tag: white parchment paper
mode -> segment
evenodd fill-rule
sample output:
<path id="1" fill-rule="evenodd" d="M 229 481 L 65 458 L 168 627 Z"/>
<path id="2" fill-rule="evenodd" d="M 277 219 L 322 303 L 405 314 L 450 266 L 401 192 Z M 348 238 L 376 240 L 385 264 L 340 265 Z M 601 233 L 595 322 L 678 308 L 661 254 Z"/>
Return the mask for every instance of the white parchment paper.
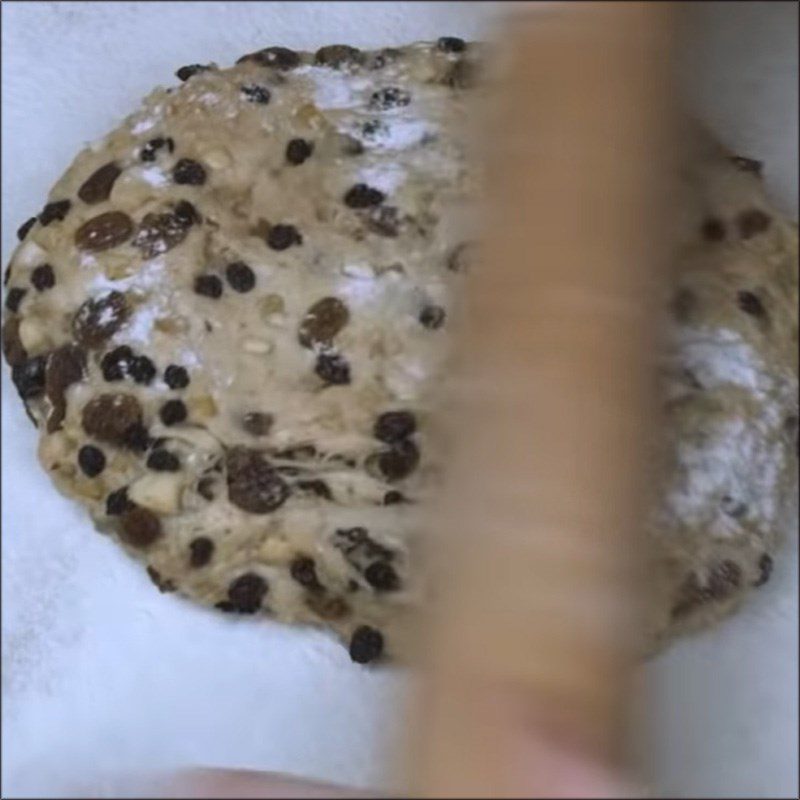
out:
<path id="1" fill-rule="evenodd" d="M 362 786 L 380 786 L 404 688 L 404 677 L 393 670 L 365 670 L 351 664 L 345 650 L 323 634 L 215 615 L 155 591 L 144 573 L 105 538 L 94 533 L 83 513 L 55 492 L 35 462 L 35 437 L 3 369 L 3 460 L 3 796 L 65 796 L 79 786 L 131 772 L 199 765 L 279 770 Z M 174 83 L 174 69 L 189 62 L 231 64 L 240 54 L 274 43 L 306 49 L 337 42 L 375 46 L 443 35 L 480 36 L 500 3 L 51 3 L 3 3 L 2 249 L 4 264 L 14 248 L 16 227 L 41 207 L 48 190 L 84 144 L 110 130 L 154 85 Z M 671 796 L 788 796 L 797 792 L 797 558 L 792 543 L 768 585 L 742 614 L 714 632 L 685 641 L 645 669 L 654 688 L 654 732 L 647 749 L 656 776 Z M 766 175 L 782 207 L 797 214 L 797 8 L 795 4 L 700 4 L 683 64 L 693 102 L 726 142 L 766 161 Z"/>

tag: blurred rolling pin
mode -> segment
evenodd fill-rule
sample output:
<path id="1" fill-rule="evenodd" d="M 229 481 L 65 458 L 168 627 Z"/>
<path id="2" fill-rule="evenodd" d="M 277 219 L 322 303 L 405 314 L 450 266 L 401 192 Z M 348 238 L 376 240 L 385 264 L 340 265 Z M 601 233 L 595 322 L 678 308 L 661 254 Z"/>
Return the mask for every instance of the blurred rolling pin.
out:
<path id="1" fill-rule="evenodd" d="M 489 202 L 481 266 L 470 277 L 466 328 L 461 339 L 453 445 L 443 502 L 435 519 L 433 563 L 442 569 L 436 600 L 422 631 L 425 668 L 411 729 L 411 793 L 423 796 L 554 796 L 559 790 L 535 752 L 520 752 L 508 719 L 610 764 L 622 766 L 637 614 L 638 523 L 645 488 L 642 484 L 643 445 L 655 387 L 647 363 L 654 336 L 651 290 L 667 249 L 659 246 L 672 123 L 669 75 L 673 9 L 669 3 L 553 3 L 513 19 L 503 40 L 509 66 L 499 75 L 487 162 Z"/>

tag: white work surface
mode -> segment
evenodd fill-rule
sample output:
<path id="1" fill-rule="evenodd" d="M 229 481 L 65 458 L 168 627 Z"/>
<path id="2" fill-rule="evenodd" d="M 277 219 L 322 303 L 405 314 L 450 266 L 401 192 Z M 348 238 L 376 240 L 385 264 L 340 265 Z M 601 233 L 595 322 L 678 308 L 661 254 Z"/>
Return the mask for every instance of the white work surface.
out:
<path id="1" fill-rule="evenodd" d="M 154 589 L 141 568 L 92 528 L 83 512 L 55 492 L 35 461 L 35 436 L 3 368 L 3 460 L 3 797 L 59 796 L 120 773 L 200 765 L 280 770 L 363 786 L 380 786 L 404 688 L 404 676 L 391 669 L 364 669 L 350 663 L 346 651 L 326 635 L 210 613 Z M 41 207 L 49 189 L 83 145 L 113 128 L 154 85 L 175 83 L 174 70 L 181 65 L 212 60 L 227 66 L 243 53 L 274 43 L 308 49 L 337 41 L 368 47 L 443 36 L 480 37 L 497 3 L 3 3 L 2 254 L 5 263 L 16 243 L 15 228 Z M 652 734 L 648 750 L 663 792 L 672 796 L 797 796 L 797 548 L 793 532 L 770 582 L 739 615 L 712 632 L 681 642 L 644 669 L 653 691 Z M 726 143 L 766 162 L 766 176 L 778 203 L 797 216 L 797 5 L 792 4 L 702 4 L 684 63 L 693 103 Z"/>

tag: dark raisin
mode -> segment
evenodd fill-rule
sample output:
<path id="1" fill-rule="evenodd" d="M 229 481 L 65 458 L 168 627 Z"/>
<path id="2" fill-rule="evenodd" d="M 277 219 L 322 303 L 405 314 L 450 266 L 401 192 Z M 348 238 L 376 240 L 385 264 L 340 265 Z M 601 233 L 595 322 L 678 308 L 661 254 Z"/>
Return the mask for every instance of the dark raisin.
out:
<path id="1" fill-rule="evenodd" d="M 21 303 L 27 293 L 26 289 L 16 287 L 9 290 L 6 298 L 5 305 L 6 309 L 12 312 L 16 313 L 19 309 Z"/>
<path id="2" fill-rule="evenodd" d="M 248 61 L 252 61 L 262 66 L 271 67 L 283 71 L 291 70 L 300 65 L 300 55 L 294 51 L 284 47 L 275 46 L 263 49 L 246 55 L 237 60 L 237 64 Z"/>
<path id="3" fill-rule="evenodd" d="M 153 441 L 149 434 L 148 430 L 140 421 L 129 426 L 125 431 L 120 442 L 121 445 L 135 452 L 143 453 L 150 447 Z"/>
<path id="4" fill-rule="evenodd" d="M 748 239 L 767 230 L 771 224 L 771 217 L 759 209 L 750 209 L 740 213 L 737 217 L 736 221 L 741 239 Z"/>
<path id="5" fill-rule="evenodd" d="M 45 389 L 46 356 L 37 356 L 28 359 L 21 363 L 13 366 L 11 372 L 12 380 L 22 400 L 28 400 L 42 395 Z"/>
<path id="6" fill-rule="evenodd" d="M 374 92 L 371 96 L 368 105 L 369 109 L 374 110 L 387 110 L 393 108 L 408 106 L 411 100 L 411 96 L 408 91 L 395 87 L 385 87 Z"/>
<path id="7" fill-rule="evenodd" d="M 368 532 L 366 528 L 359 526 L 358 527 L 337 529 L 334 534 L 335 546 L 344 552 L 349 554 L 353 549 L 368 540 Z"/>
<path id="8" fill-rule="evenodd" d="M 79 249 L 95 252 L 105 251 L 120 245 L 127 241 L 132 235 L 134 226 L 130 217 L 125 213 L 118 211 L 109 211 L 92 218 L 79 227 L 75 233 L 74 238 L 76 244 Z"/>
<path id="9" fill-rule="evenodd" d="M 189 559 L 190 566 L 194 568 L 199 568 L 207 565 L 210 561 L 213 555 L 215 548 L 214 541 L 207 537 L 201 536 L 192 540 L 189 545 L 190 554 Z"/>
<path id="10" fill-rule="evenodd" d="M 140 223 L 132 244 L 140 250 L 144 258 L 148 259 L 164 253 L 172 249 L 184 241 L 188 235 L 196 213 L 193 206 L 183 201 L 174 211 L 162 213 L 147 213 Z"/>
<path id="11" fill-rule="evenodd" d="M 174 472 L 180 470 L 180 460 L 176 455 L 164 449 L 159 448 L 152 451 L 148 457 L 146 463 L 147 468 L 155 471 L 164 472 Z"/>
<path id="12" fill-rule="evenodd" d="M 314 371 L 320 378 L 328 384 L 335 385 L 342 385 L 349 384 L 351 380 L 350 367 L 346 359 L 341 355 L 330 353 L 320 353 L 317 358 Z"/>
<path id="13" fill-rule="evenodd" d="M 170 579 L 166 579 L 153 567 L 148 565 L 146 569 L 148 575 L 155 586 L 163 593 L 172 592 L 176 590 L 176 584 Z"/>
<path id="14" fill-rule="evenodd" d="M 9 263 L 6 268 L 4 272 L 3 283 L 4 286 L 7 286 L 10 280 L 11 274 L 11 264 Z"/>
<path id="15" fill-rule="evenodd" d="M 171 389 L 182 389 L 188 386 L 190 382 L 189 376 L 187 370 L 182 366 L 171 364 L 166 369 L 164 373 L 164 380 L 167 386 Z"/>
<path id="16" fill-rule="evenodd" d="M 315 64 L 326 66 L 337 69 L 346 65 L 360 65 L 364 60 L 364 54 L 356 48 L 345 45 L 331 45 L 320 48 L 316 53 L 314 58 Z"/>
<path id="17" fill-rule="evenodd" d="M 349 653 L 352 660 L 357 663 L 363 664 L 371 662 L 379 658 L 383 652 L 384 644 L 383 635 L 376 629 L 366 625 L 362 625 L 355 629 L 350 640 Z"/>
<path id="18" fill-rule="evenodd" d="M 218 298 L 222 295 L 223 287 L 221 279 L 215 275 L 198 275 L 194 281 L 194 292 L 200 295 L 214 299 Z"/>
<path id="19" fill-rule="evenodd" d="M 48 203 L 39 214 L 38 219 L 42 226 L 47 226 L 56 221 L 63 221 L 71 208 L 71 201 L 68 199 Z"/>
<path id="20" fill-rule="evenodd" d="M 373 54 L 368 63 L 369 68 L 375 70 L 383 69 L 387 64 L 395 62 L 401 55 L 401 50 L 394 48 L 385 48 L 377 53 Z"/>
<path id="21" fill-rule="evenodd" d="M 393 490 L 388 492 L 384 495 L 383 502 L 384 505 L 391 505 L 398 504 L 406 502 L 406 499 L 402 493 Z"/>
<path id="22" fill-rule="evenodd" d="M 449 36 L 442 36 L 437 41 L 437 46 L 440 51 L 451 53 L 458 53 L 463 52 L 466 48 L 466 42 L 461 38 Z"/>
<path id="23" fill-rule="evenodd" d="M 178 79 L 183 82 L 187 81 L 191 77 L 201 72 L 207 71 L 211 69 L 211 65 L 192 64 L 181 67 L 177 70 L 175 74 Z"/>
<path id="24" fill-rule="evenodd" d="M 17 232 L 17 236 L 19 241 L 23 241 L 26 237 L 35 223 L 37 219 L 36 217 L 31 217 L 18 228 Z"/>
<path id="25" fill-rule="evenodd" d="M 759 573 L 759 578 L 752 584 L 756 587 L 762 586 L 770 579 L 774 564 L 772 557 L 767 553 L 763 553 L 759 559 L 758 563 Z"/>
<path id="26" fill-rule="evenodd" d="M 364 576 L 368 583 L 375 589 L 379 591 L 393 591 L 398 589 L 400 585 L 399 577 L 393 567 L 388 563 L 381 561 L 376 561 L 369 565 L 365 571 Z"/>
<path id="27" fill-rule="evenodd" d="M 277 251 L 281 251 L 287 249 L 293 245 L 298 245 L 302 244 L 302 237 L 294 225 L 286 224 L 278 224 L 271 227 L 267 235 L 267 243 L 270 248 Z"/>
<path id="28" fill-rule="evenodd" d="M 720 501 L 720 506 L 725 514 L 735 519 L 739 519 L 743 517 L 747 514 L 748 508 L 746 504 L 738 501 L 726 494 Z"/>
<path id="29" fill-rule="evenodd" d="M 697 299 L 693 292 L 688 289 L 682 288 L 675 293 L 671 303 L 671 310 L 675 318 L 680 322 L 687 322 L 689 319 L 697 304 Z"/>
<path id="30" fill-rule="evenodd" d="M 476 247 L 474 243 L 466 242 L 462 242 L 454 248 L 447 260 L 447 268 L 452 271 L 458 273 L 467 271 L 471 266 L 475 259 L 475 251 Z"/>
<path id="31" fill-rule="evenodd" d="M 298 583 L 306 588 L 314 590 L 319 590 L 323 588 L 317 576 L 314 559 L 308 557 L 301 556 L 296 558 L 291 562 L 290 569 L 291 577 Z"/>
<path id="32" fill-rule="evenodd" d="M 716 600 L 728 597 L 741 583 L 742 572 L 740 567 L 734 562 L 730 560 L 725 560 L 713 566 L 709 572 L 707 580 L 707 590 L 712 598 Z"/>
<path id="33" fill-rule="evenodd" d="M 242 94 L 246 97 L 249 102 L 260 104 L 268 104 L 271 97 L 270 91 L 265 87 L 257 85 L 244 85 L 240 87 Z"/>
<path id="34" fill-rule="evenodd" d="M 127 487 L 123 487 L 110 493 L 106 499 L 106 514 L 109 516 L 117 516 L 134 508 L 135 504 L 128 498 L 128 492 Z"/>
<path id="35" fill-rule="evenodd" d="M 173 152 L 174 146 L 174 141 L 170 138 L 157 137 L 150 140 L 141 148 L 140 155 L 140 160 L 147 162 L 152 162 L 156 160 L 158 150 L 162 149 L 166 146 L 169 152 Z"/>
<path id="36" fill-rule="evenodd" d="M 212 502 L 215 498 L 214 488 L 216 483 L 214 476 L 205 476 L 198 481 L 197 488 L 198 493 L 205 499 Z"/>
<path id="37" fill-rule="evenodd" d="M 128 429 L 133 425 L 141 422 L 142 410 L 140 403 L 134 396 L 126 394 L 101 394 L 89 401 L 82 410 L 82 425 L 85 432 L 90 436 L 98 440 L 117 444 L 121 443 Z"/>
<path id="38" fill-rule="evenodd" d="M 289 487 L 269 462 L 257 451 L 239 447 L 229 451 L 226 461 L 227 471 L 228 496 L 231 503 L 245 511 L 256 514 L 263 514 L 271 512 L 283 505 L 289 495 Z"/>
<path id="39" fill-rule="evenodd" d="M 159 416 L 163 424 L 167 426 L 171 426 L 183 422 L 187 417 L 188 412 L 185 404 L 180 400 L 176 399 L 172 399 L 165 402 L 161 407 L 159 411 Z"/>
<path id="40" fill-rule="evenodd" d="M 143 549 L 153 544 L 162 534 L 162 528 L 160 520 L 152 511 L 138 506 L 125 511 L 120 515 L 120 537 L 126 544 L 139 549 Z"/>
<path id="41" fill-rule="evenodd" d="M 128 367 L 128 373 L 136 383 L 144 385 L 149 385 L 155 376 L 157 371 L 155 366 L 151 359 L 146 356 L 140 355 L 133 358 Z"/>
<path id="42" fill-rule="evenodd" d="M 191 159 L 185 158 L 181 158 L 175 165 L 172 171 L 173 180 L 176 184 L 185 185 L 199 186 L 204 184 L 206 180 L 206 171 L 202 164 Z"/>
<path id="43" fill-rule="evenodd" d="M 330 345 L 334 337 L 345 327 L 349 320 L 349 311 L 347 306 L 339 299 L 335 297 L 326 297 L 319 300 L 309 307 L 301 321 L 298 333 L 298 338 L 301 345 L 310 348 L 317 344 Z"/>
<path id="44" fill-rule="evenodd" d="M 369 462 L 375 464 L 380 474 L 388 481 L 400 480 L 410 474 L 417 467 L 419 460 L 419 451 L 415 444 L 408 440 L 401 440 L 393 444 L 389 449 L 380 452 Z"/>
<path id="45" fill-rule="evenodd" d="M 376 420 L 373 430 L 374 437 L 389 444 L 399 440 L 404 439 L 413 434 L 416 430 L 416 421 L 415 417 L 411 412 L 405 411 L 390 411 L 381 414 Z"/>
<path id="46" fill-rule="evenodd" d="M 234 610 L 240 613 L 254 613 L 260 609 L 264 597 L 268 591 L 268 585 L 265 579 L 254 573 L 245 573 L 234 580 L 228 588 L 228 600 L 232 605 Z"/>
<path id="47" fill-rule="evenodd" d="M 751 173 L 760 176 L 763 168 L 763 163 L 760 161 L 740 156 L 732 156 L 728 158 L 732 164 L 742 171 Z"/>
<path id="48" fill-rule="evenodd" d="M 320 592 L 316 592 L 309 595 L 305 598 L 306 605 L 320 617 L 327 620 L 333 620 L 340 619 L 350 613 L 350 607 L 341 597 L 332 597 Z"/>
<path id="49" fill-rule="evenodd" d="M 715 217 L 708 217 L 703 223 L 701 227 L 701 233 L 703 238 L 708 241 L 722 241 L 725 237 L 725 227 L 723 222 L 719 219 Z"/>
<path id="50" fill-rule="evenodd" d="M 200 223 L 203 219 L 193 204 L 185 200 L 181 200 L 175 206 L 173 212 L 175 219 L 183 226 L 188 227 L 194 224 Z"/>
<path id="51" fill-rule="evenodd" d="M 235 262 L 228 265 L 225 272 L 227 280 L 232 289 L 240 293 L 246 293 L 250 291 L 254 288 L 256 282 L 256 278 L 252 269 L 245 262 Z"/>
<path id="52" fill-rule="evenodd" d="M 21 319 L 16 316 L 7 316 L 3 323 L 2 334 L 2 344 L 3 354 L 8 364 L 13 367 L 24 362 L 27 358 L 27 353 L 21 341 L 19 334 L 19 330 Z"/>
<path id="53" fill-rule="evenodd" d="M 373 119 L 365 122 L 361 125 L 361 131 L 363 136 L 367 138 L 374 138 L 377 134 L 385 132 L 387 129 L 386 123 L 379 119 Z"/>
<path id="54" fill-rule="evenodd" d="M 314 147 L 312 143 L 302 138 L 296 138 L 289 141 L 287 145 L 285 154 L 288 162 L 294 165 L 299 165 L 309 158 L 313 152 Z"/>
<path id="55" fill-rule="evenodd" d="M 274 416 L 268 413 L 256 412 L 248 412 L 242 418 L 242 426 L 245 431 L 250 434 L 257 437 L 266 436 L 270 431 L 274 422 Z"/>
<path id="56" fill-rule="evenodd" d="M 51 352 L 48 358 L 45 373 L 45 391 L 51 405 L 47 421 L 47 431 L 51 433 L 59 430 L 66 414 L 66 391 L 68 387 L 82 379 L 86 362 L 86 352 L 80 347 L 73 344 L 67 344 Z"/>
<path id="57" fill-rule="evenodd" d="M 118 331 L 128 318 L 129 310 L 125 295 L 117 291 L 111 291 L 104 295 L 85 301 L 77 311 L 72 322 L 72 329 L 73 335 L 78 343 L 90 349 L 98 347 Z"/>
<path id="58" fill-rule="evenodd" d="M 40 292 L 45 291 L 51 288 L 55 285 L 55 274 L 53 268 L 50 264 L 43 264 L 38 266 L 32 271 L 30 280 L 35 289 Z"/>
<path id="59" fill-rule="evenodd" d="M 384 237 L 393 238 L 398 235 L 401 222 L 397 207 L 381 205 L 381 206 L 371 208 L 365 218 L 367 229 L 371 232 Z"/>
<path id="60" fill-rule="evenodd" d="M 89 176 L 77 192 L 79 198 L 84 202 L 91 205 L 99 203 L 108 199 L 114 184 L 122 171 L 116 163 L 111 162 L 102 166 Z"/>
<path id="61" fill-rule="evenodd" d="M 142 422 L 136 422 L 127 427 L 123 433 L 118 443 L 120 446 L 137 453 L 142 453 L 152 446 L 154 440 L 149 434 L 147 427 Z"/>
<path id="62" fill-rule="evenodd" d="M 350 563 L 360 569 L 377 560 L 389 562 L 396 556 L 393 551 L 385 547 L 370 537 L 368 531 L 362 527 L 337 529 L 333 536 L 333 545 L 342 552 Z"/>
<path id="63" fill-rule="evenodd" d="M 385 198 L 384 193 L 363 183 L 357 183 L 348 190 L 343 197 L 343 201 L 346 206 L 355 209 L 363 209 L 379 205 Z"/>
<path id="64" fill-rule="evenodd" d="M 324 481 L 317 479 L 305 480 L 298 481 L 297 486 L 301 491 L 307 491 L 312 493 L 317 496 L 327 500 L 333 500 L 332 495 L 329 487 Z"/>
<path id="65" fill-rule="evenodd" d="M 672 619 L 680 619 L 686 616 L 700 606 L 709 602 L 723 600 L 732 595 L 741 582 L 742 574 L 741 568 L 734 562 L 730 560 L 725 560 L 712 566 L 707 573 L 705 584 L 701 584 L 696 574 L 690 574 L 684 582 L 679 592 L 678 600 L 672 609 Z"/>
<path id="66" fill-rule="evenodd" d="M 683 383 L 693 389 L 702 390 L 705 388 L 694 372 L 686 368 L 684 368 L 681 373 L 680 378 Z"/>
<path id="67" fill-rule="evenodd" d="M 77 459 L 79 467 L 85 475 L 91 478 L 95 477 L 103 471 L 106 465 L 106 459 L 102 450 L 92 445 L 84 445 L 79 449 Z"/>
<path id="68" fill-rule="evenodd" d="M 426 328 L 433 330 L 441 328 L 444 323 L 446 316 L 444 309 L 440 306 L 431 304 L 423 307 L 419 315 L 419 322 Z"/>
<path id="69" fill-rule="evenodd" d="M 134 357 L 133 352 L 130 347 L 126 345 L 122 345 L 106 353 L 101 360 L 100 365 L 101 370 L 104 380 L 111 382 L 122 380 L 127 376 L 130 364 Z"/>
<path id="70" fill-rule="evenodd" d="M 740 310 L 752 316 L 760 318 L 766 317 L 766 310 L 762 302 L 758 296 L 752 292 L 748 291 L 739 291 L 737 295 L 737 304 Z"/>

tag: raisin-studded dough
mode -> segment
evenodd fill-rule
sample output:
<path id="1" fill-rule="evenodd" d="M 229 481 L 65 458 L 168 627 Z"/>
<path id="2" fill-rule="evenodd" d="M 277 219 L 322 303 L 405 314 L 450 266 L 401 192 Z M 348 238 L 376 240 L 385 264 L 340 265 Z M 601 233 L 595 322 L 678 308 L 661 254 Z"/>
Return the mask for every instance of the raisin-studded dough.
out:
<path id="1" fill-rule="evenodd" d="M 658 648 L 670 635 L 703 627 L 732 611 L 751 590 L 765 584 L 771 575 L 774 555 L 782 537 L 796 525 L 798 432 L 798 227 L 772 210 L 762 189 L 760 162 L 729 153 L 700 135 L 682 172 L 681 235 L 675 262 L 675 279 L 665 300 L 667 324 L 659 359 L 667 446 L 659 470 L 659 493 L 647 526 L 653 556 L 647 578 L 652 593 L 646 629 L 648 649 Z"/>
<path id="2" fill-rule="evenodd" d="M 7 277 L 4 352 L 25 405 L 41 432 L 40 459 L 61 491 L 85 504 L 95 522 L 144 563 L 155 584 L 229 613 L 266 614 L 286 621 L 329 625 L 348 641 L 351 655 L 359 663 L 402 654 L 401 617 L 421 598 L 422 570 L 415 556 L 420 503 L 436 489 L 443 453 L 434 431 L 448 359 L 448 330 L 459 317 L 458 293 L 470 260 L 471 200 L 478 193 L 465 138 L 474 110 L 476 45 L 445 37 L 434 43 L 368 52 L 337 45 L 309 54 L 273 47 L 245 56 L 230 70 L 198 64 L 178 70 L 181 86 L 157 90 L 113 133 L 81 153 L 53 190 L 42 212 L 23 226 Z M 674 316 L 663 358 L 667 422 L 673 435 L 667 485 L 652 519 L 656 600 L 648 631 L 652 640 L 719 615 L 768 575 L 790 486 L 796 446 L 796 232 L 768 208 L 754 163 L 709 148 L 688 174 L 680 285 L 664 304 Z"/>

